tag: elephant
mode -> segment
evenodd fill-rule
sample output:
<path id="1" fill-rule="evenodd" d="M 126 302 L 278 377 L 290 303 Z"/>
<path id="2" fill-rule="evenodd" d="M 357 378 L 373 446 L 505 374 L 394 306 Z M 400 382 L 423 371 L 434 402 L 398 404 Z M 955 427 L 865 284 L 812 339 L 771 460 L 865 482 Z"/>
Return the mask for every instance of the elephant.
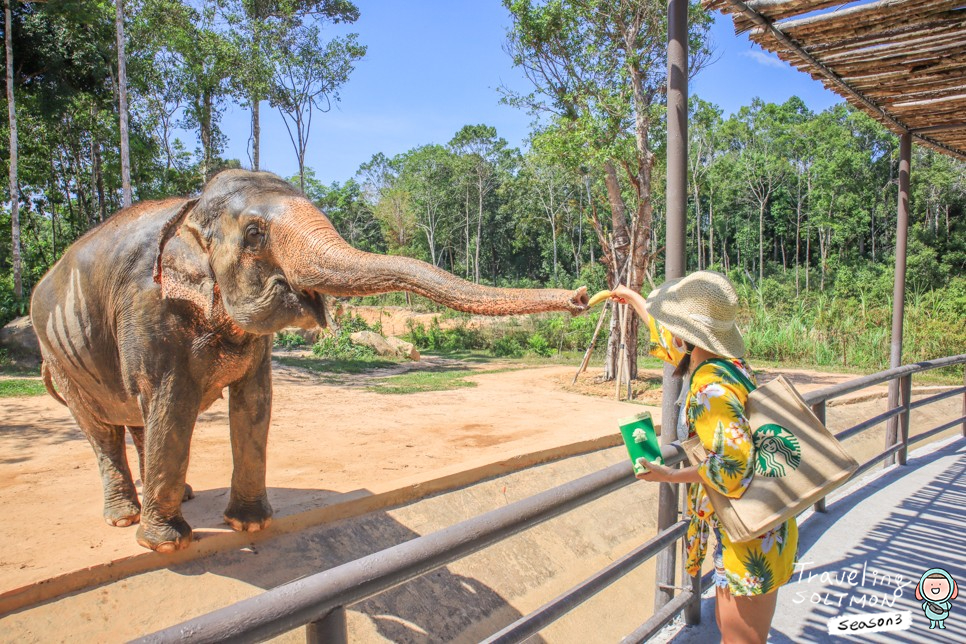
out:
<path id="1" fill-rule="evenodd" d="M 362 252 L 345 243 L 324 213 L 289 183 L 270 173 L 228 169 L 214 176 L 196 197 L 141 202 L 117 212 L 71 245 L 33 290 L 30 315 L 41 347 L 43 379 L 50 394 L 67 406 L 94 450 L 103 485 L 104 519 L 111 526 L 137 526 L 137 543 L 160 553 L 187 548 L 193 532 L 182 515 L 182 502 L 192 494 L 186 480 L 190 442 L 197 417 L 228 389 L 229 425 L 233 463 L 230 494 L 223 520 L 236 531 L 256 531 L 267 527 L 273 514 L 265 486 L 267 438 L 272 404 L 272 333 L 289 326 L 314 328 L 330 321 L 325 296 L 348 297 L 399 291 L 418 293 L 451 308 L 489 316 L 563 310 L 575 315 L 587 308 L 586 290 L 494 288 L 471 284 L 421 260 Z M 139 501 L 125 452 L 125 431 L 129 432 L 139 457 L 143 505 Z"/>

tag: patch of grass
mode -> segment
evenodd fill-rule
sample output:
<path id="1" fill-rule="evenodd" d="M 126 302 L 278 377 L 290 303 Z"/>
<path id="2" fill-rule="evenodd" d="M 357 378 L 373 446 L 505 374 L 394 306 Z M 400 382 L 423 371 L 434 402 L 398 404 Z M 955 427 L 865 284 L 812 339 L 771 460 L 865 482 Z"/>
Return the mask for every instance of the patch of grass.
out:
<path id="1" fill-rule="evenodd" d="M 29 379 L 5 379 L 0 381 L 0 398 L 28 396 L 36 396 L 45 395 L 47 391 L 42 381 Z"/>
<path id="2" fill-rule="evenodd" d="M 331 373 L 360 374 L 382 368 L 394 366 L 399 362 L 381 358 L 346 360 L 282 356 L 274 356 L 275 360 L 284 365 L 308 370 L 319 373 Z"/>
<path id="3" fill-rule="evenodd" d="M 17 376 L 21 377 L 28 376 L 33 376 L 37 377 L 41 376 L 39 368 L 33 368 L 16 365 L 9 363 L 0 363 L 0 375 L 7 376 Z"/>
<path id="4" fill-rule="evenodd" d="M 399 375 L 387 377 L 378 384 L 369 387 L 368 390 L 376 393 L 387 394 L 406 394 L 449 390 L 467 387 L 476 387 L 477 383 L 464 379 L 467 376 L 476 374 L 472 370 L 455 369 L 451 370 L 417 371 Z"/>
<path id="5" fill-rule="evenodd" d="M 430 350 L 421 353 L 427 356 L 433 356 L 473 363 L 485 364 L 496 361 L 503 362 L 503 361 L 484 351 L 470 350 L 448 351 L 441 350 L 437 351 Z"/>

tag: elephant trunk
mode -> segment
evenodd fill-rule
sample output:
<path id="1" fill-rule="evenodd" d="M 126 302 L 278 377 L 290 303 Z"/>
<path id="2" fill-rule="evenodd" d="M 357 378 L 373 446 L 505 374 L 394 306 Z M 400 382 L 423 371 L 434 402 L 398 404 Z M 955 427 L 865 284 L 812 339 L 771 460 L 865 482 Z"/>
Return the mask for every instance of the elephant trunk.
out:
<path id="1" fill-rule="evenodd" d="M 468 282 L 425 262 L 405 257 L 374 254 L 357 250 L 344 241 L 325 216 L 313 207 L 315 212 L 310 224 L 306 226 L 306 218 L 292 218 L 277 227 L 276 235 L 277 246 L 285 256 L 279 258 L 293 287 L 335 296 L 361 296 L 396 291 L 408 291 L 419 294 L 455 310 L 484 315 L 506 315 L 568 310 L 573 316 L 587 309 L 588 299 L 584 286 L 572 292 L 561 289 L 519 289 L 486 287 Z"/>

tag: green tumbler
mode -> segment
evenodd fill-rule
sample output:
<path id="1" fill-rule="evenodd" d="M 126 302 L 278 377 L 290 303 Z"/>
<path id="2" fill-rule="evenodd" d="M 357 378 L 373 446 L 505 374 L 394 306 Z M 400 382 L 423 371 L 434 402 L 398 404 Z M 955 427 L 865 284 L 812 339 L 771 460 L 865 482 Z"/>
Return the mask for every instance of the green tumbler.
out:
<path id="1" fill-rule="evenodd" d="M 637 461 L 642 458 L 647 461 L 663 465 L 663 460 L 650 412 L 645 412 L 618 421 L 622 438 L 625 444 L 632 463 L 635 474 L 640 474 L 647 471 L 646 467 Z"/>

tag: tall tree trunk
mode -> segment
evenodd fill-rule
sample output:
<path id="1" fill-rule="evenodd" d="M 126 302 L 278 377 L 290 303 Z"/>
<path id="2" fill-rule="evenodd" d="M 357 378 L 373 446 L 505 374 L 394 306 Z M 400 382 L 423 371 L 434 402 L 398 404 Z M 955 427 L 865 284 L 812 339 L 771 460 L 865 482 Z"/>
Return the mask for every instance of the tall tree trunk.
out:
<path id="1" fill-rule="evenodd" d="M 464 230 L 465 246 L 465 278 L 469 280 L 471 272 L 470 249 L 470 213 L 469 209 L 470 197 L 470 192 L 468 186 L 465 192 L 464 206 L 465 224 Z"/>
<path id="2" fill-rule="evenodd" d="M 477 228 L 475 255 L 475 283 L 479 284 L 480 278 L 480 270 L 479 270 L 483 212 L 483 191 L 484 187 L 482 177 L 478 184 L 478 205 Z"/>
<path id="3" fill-rule="evenodd" d="M 759 216 L 759 283 L 760 286 L 763 280 L 764 255 L 763 251 L 764 237 L 764 228 L 763 224 L 764 218 L 764 213 L 766 206 L 767 200 L 763 199 L 760 203 Z"/>
<path id="4" fill-rule="evenodd" d="M 627 226 L 627 214 L 616 169 L 611 161 L 604 164 L 605 173 L 604 180 L 612 217 L 612 240 L 599 239 L 603 250 L 603 260 L 607 262 L 607 281 L 610 288 L 616 288 L 620 276 L 622 283 L 628 283 L 630 288 L 639 290 L 644 276 L 643 271 L 634 271 L 634 266 L 627 265 L 631 250 L 631 236 Z M 619 320 L 615 314 L 611 322 L 605 366 L 605 380 L 612 380 L 618 377 L 618 370 L 622 354 L 631 379 L 637 376 L 636 356 L 637 352 L 637 317 L 632 315 L 627 316 L 629 325 L 625 330 L 625 342 L 622 348 Z M 646 248 L 634 248 L 635 255 L 646 256 Z M 633 272 L 632 279 L 628 280 L 627 271 Z"/>
<path id="5" fill-rule="evenodd" d="M 802 210 L 800 201 L 798 202 L 796 216 L 795 243 L 795 275 L 796 297 L 800 296 L 800 266 L 801 226 Z"/>
<path id="6" fill-rule="evenodd" d="M 128 128 L 128 105 L 125 46 L 123 0 L 116 0 L 116 24 L 118 67 L 119 111 L 120 117 L 120 155 L 122 182 L 122 205 L 127 208 L 132 202 L 132 194 L 130 174 L 130 152 Z"/>
<path id="7" fill-rule="evenodd" d="M 695 247 L 697 250 L 697 269 L 702 270 L 705 268 L 703 254 L 703 242 L 701 230 L 701 220 L 700 201 L 699 188 L 696 180 L 693 180 L 693 186 L 695 213 Z"/>
<path id="8" fill-rule="evenodd" d="M 94 180 L 98 203 L 98 215 L 99 221 L 103 222 L 106 218 L 106 212 L 105 191 L 102 167 L 102 159 L 100 149 L 100 143 L 93 139 L 91 144 L 92 150 L 92 160 Z"/>
<path id="9" fill-rule="evenodd" d="M 202 148 L 202 159 L 201 170 L 203 183 L 206 183 L 210 177 L 211 168 L 212 124 L 212 104 L 213 102 L 210 90 L 204 89 L 200 98 L 199 123 Z"/>
<path id="10" fill-rule="evenodd" d="M 809 277 L 810 269 L 810 220 L 806 220 L 806 242 L 805 265 L 805 288 L 806 294 L 810 289 L 810 275 Z"/>
<path id="11" fill-rule="evenodd" d="M 254 97 L 251 99 L 252 109 L 252 123 L 253 145 L 253 170 L 258 171 L 260 167 L 260 115 L 259 108 L 260 101 Z"/>
<path id="12" fill-rule="evenodd" d="M 11 0 L 5 0 L 5 42 L 6 64 L 6 91 L 8 106 L 10 159 L 9 164 L 9 186 L 11 206 L 12 246 L 12 258 L 15 296 L 18 300 L 23 298 L 22 270 L 19 207 L 18 166 L 18 136 L 14 95 Z"/>
<path id="13" fill-rule="evenodd" d="M 708 266 L 714 266 L 714 229 L 713 206 L 714 202 L 713 197 L 713 189 L 709 197 L 709 226 L 708 224 L 709 240 L 708 245 L 709 251 Z"/>

